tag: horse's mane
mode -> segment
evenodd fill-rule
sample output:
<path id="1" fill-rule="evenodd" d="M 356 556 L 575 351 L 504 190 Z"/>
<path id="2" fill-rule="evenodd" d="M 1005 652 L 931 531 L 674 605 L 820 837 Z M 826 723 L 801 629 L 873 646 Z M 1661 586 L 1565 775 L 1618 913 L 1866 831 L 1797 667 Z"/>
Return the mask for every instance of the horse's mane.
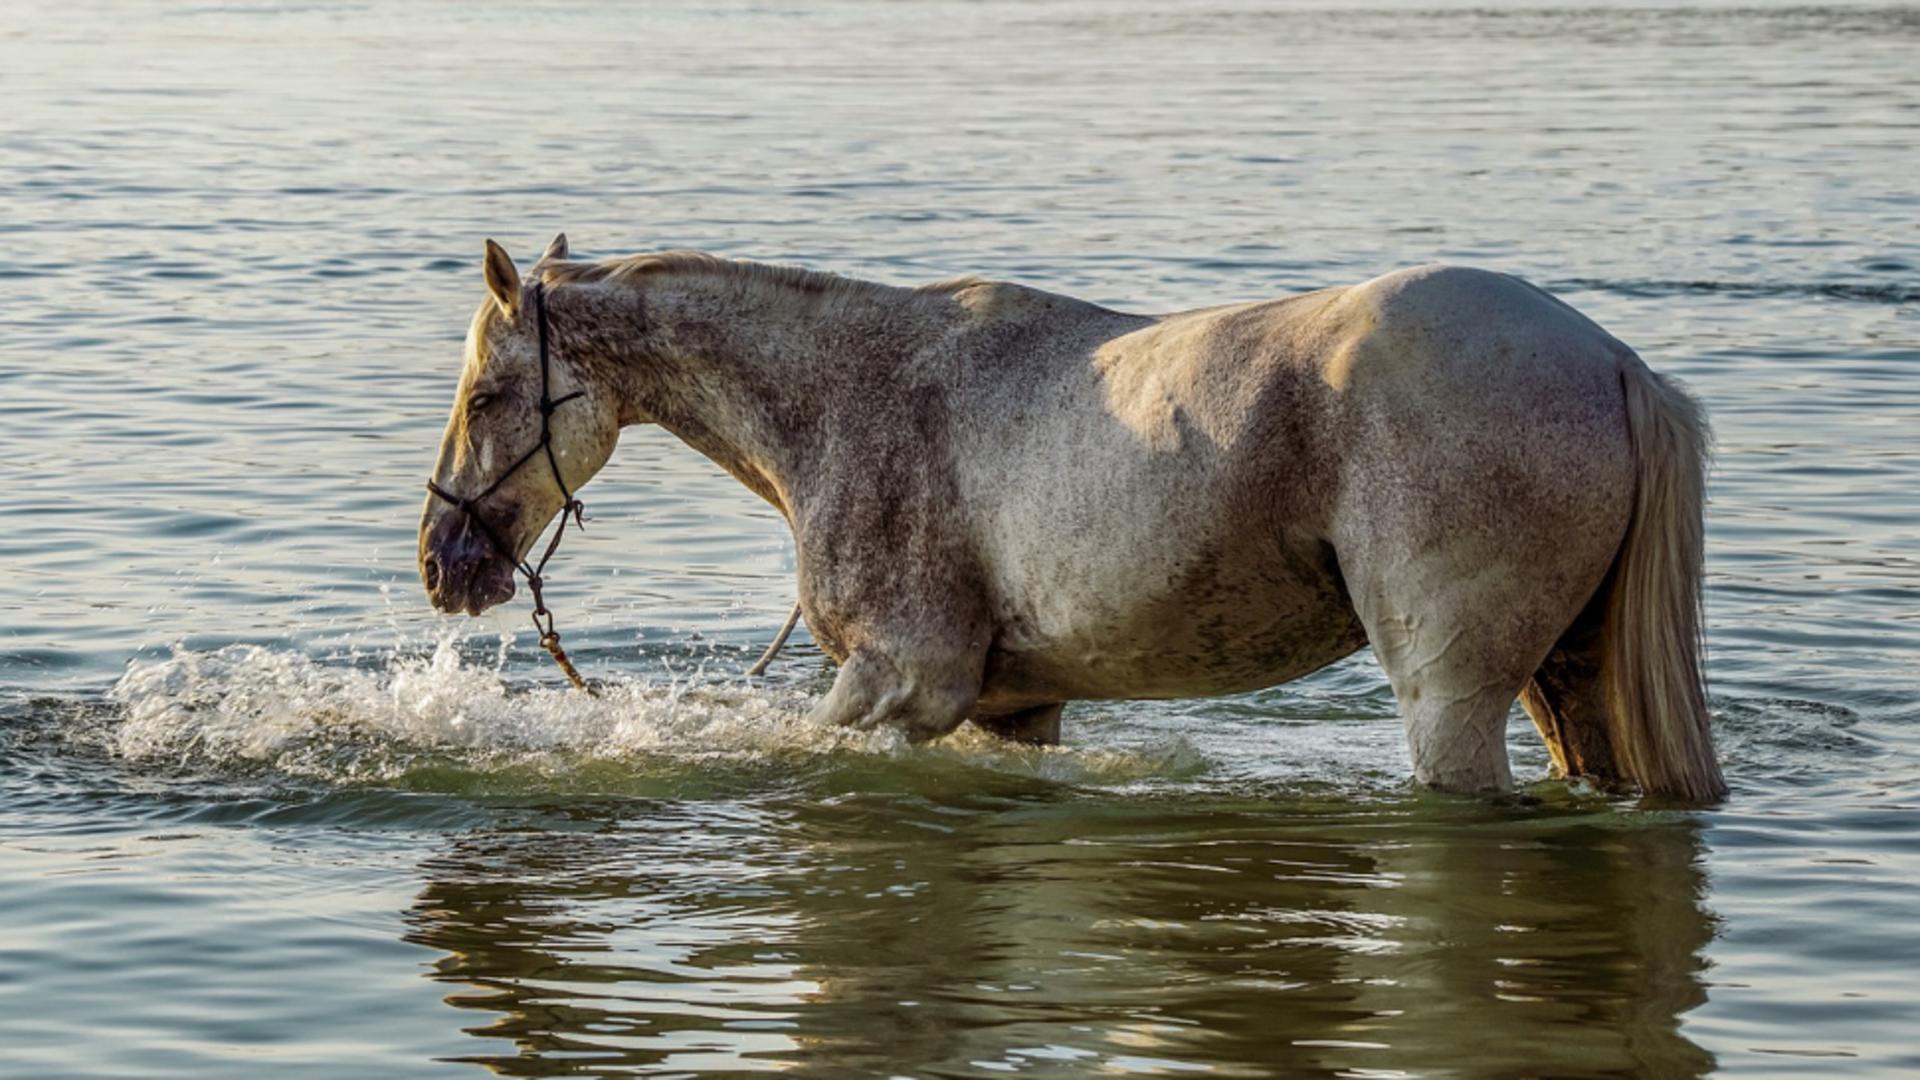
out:
<path id="1" fill-rule="evenodd" d="M 885 291 L 945 296 L 983 281 L 974 275 L 948 279 L 908 290 L 807 268 L 724 258 L 701 251 L 679 250 L 666 252 L 616 257 L 594 261 L 560 261 L 545 263 L 538 268 L 542 280 L 551 285 L 611 281 L 636 284 L 650 277 L 669 275 L 698 275 L 727 278 L 745 283 L 812 294 L 827 298 L 860 296 Z"/>

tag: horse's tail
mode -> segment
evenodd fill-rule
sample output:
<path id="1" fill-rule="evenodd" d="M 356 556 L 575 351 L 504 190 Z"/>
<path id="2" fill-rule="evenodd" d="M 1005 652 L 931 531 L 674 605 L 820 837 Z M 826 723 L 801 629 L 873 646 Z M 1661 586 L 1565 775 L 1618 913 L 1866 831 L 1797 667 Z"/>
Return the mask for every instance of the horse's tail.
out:
<path id="1" fill-rule="evenodd" d="M 1698 404 L 1684 391 L 1634 358 L 1623 362 L 1621 376 L 1637 485 L 1629 524 L 1615 564 L 1606 609 L 1602 647 L 1610 739 L 1617 767 L 1648 795 L 1698 803 L 1718 801 L 1728 793 L 1711 739 L 1703 669 L 1703 502 L 1710 433 Z"/>

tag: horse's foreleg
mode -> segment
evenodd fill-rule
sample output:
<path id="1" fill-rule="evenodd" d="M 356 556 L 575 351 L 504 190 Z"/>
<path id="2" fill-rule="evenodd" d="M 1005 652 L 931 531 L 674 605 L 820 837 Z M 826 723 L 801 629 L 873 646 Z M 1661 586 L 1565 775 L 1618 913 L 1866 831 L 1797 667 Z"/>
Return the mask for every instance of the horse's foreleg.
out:
<path id="1" fill-rule="evenodd" d="M 1002 738 L 1017 742 L 1042 746 L 1057 746 L 1061 740 L 1061 720 L 1063 703 L 1040 706 L 1001 716 L 974 716 L 973 720 L 976 725 Z"/>
<path id="2" fill-rule="evenodd" d="M 811 713 L 816 722 L 870 729 L 882 726 L 899 727 L 916 743 L 948 734 L 968 717 L 979 695 L 982 657 L 928 655 L 920 650 L 887 650 L 869 647 L 855 650 L 843 664 L 830 691 Z"/>

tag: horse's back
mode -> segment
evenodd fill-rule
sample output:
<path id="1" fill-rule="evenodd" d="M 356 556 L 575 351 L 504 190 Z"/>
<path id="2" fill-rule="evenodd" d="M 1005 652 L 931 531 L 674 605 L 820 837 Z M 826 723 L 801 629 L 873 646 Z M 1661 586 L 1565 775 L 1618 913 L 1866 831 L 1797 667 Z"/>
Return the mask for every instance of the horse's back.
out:
<path id="1" fill-rule="evenodd" d="M 1575 310 L 1519 278 L 1471 268 L 1423 265 L 1360 283 L 1276 300 L 1178 313 L 1105 342 L 1064 379 L 1094 392 L 1078 415 L 1062 418 L 1112 484 L 1147 473 L 1178 477 L 1189 496 L 1232 503 L 1243 522 L 1311 531 L 1329 530 L 1345 488 L 1356 482 L 1377 483 L 1379 467 L 1394 459 L 1410 463 L 1400 479 L 1419 480 L 1420 460 L 1455 472 L 1426 480 L 1464 481 L 1475 463 L 1557 451 L 1546 443 L 1575 428 L 1584 451 L 1594 436 L 1624 432 L 1618 376 L 1629 350 Z M 1248 489 L 1262 492 L 1261 513 L 1249 516 Z"/>
<path id="2" fill-rule="evenodd" d="M 1269 468 L 1248 478 L 1291 495 L 1285 509 L 1295 522 L 1309 516 L 1331 539 L 1355 526 L 1341 517 L 1400 506 L 1483 505 L 1497 499 L 1531 510 L 1542 496 L 1564 504 L 1570 497 L 1620 504 L 1630 474 L 1621 379 L 1622 364 L 1639 362 L 1626 346 L 1562 301 L 1519 278 L 1472 268 L 1438 265 L 1396 271 L 1363 283 L 1268 303 L 1173 318 L 1195 320 L 1209 345 L 1190 361 L 1210 368 L 1203 381 L 1215 386 L 1244 383 L 1236 415 L 1249 452 Z"/>

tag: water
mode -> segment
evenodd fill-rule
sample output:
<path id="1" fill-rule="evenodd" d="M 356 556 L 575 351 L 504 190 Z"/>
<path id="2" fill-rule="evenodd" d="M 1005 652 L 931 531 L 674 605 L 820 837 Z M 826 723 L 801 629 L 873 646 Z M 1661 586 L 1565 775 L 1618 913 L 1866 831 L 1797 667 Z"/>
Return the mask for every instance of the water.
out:
<path id="1" fill-rule="evenodd" d="M 1345 6 L 1095 3 L 145 5 L 10 5 L 0 23 L 0 514 L 0 1075 L 224 1078 L 451 1075 L 1164 1076 L 1911 1075 L 1920 1015 L 1920 351 L 1920 10 L 1897 6 L 1428 3 Z M 978 271 L 1146 311 L 1285 294 L 1437 258 L 1486 265 L 1546 282 L 1702 395 L 1719 428 L 1708 556 L 1714 714 L 1735 795 L 1712 813 L 1651 812 L 1543 778 L 1546 758 L 1521 720 L 1512 746 L 1539 805 L 1492 805 L 1413 791 L 1385 682 L 1365 655 L 1295 685 L 1233 700 L 1072 707 L 1062 750 L 1014 750 L 968 734 L 928 749 L 803 723 L 831 674 L 803 639 L 759 686 L 738 677 L 790 603 L 791 548 L 774 513 L 664 434 L 636 429 L 585 495 L 597 519 L 558 559 L 549 596 L 602 701 L 564 693 L 513 604 L 475 622 L 434 617 L 413 577 L 414 528 L 491 234 L 527 260 L 559 229 L 589 256 L 689 245 L 907 283 Z"/>

